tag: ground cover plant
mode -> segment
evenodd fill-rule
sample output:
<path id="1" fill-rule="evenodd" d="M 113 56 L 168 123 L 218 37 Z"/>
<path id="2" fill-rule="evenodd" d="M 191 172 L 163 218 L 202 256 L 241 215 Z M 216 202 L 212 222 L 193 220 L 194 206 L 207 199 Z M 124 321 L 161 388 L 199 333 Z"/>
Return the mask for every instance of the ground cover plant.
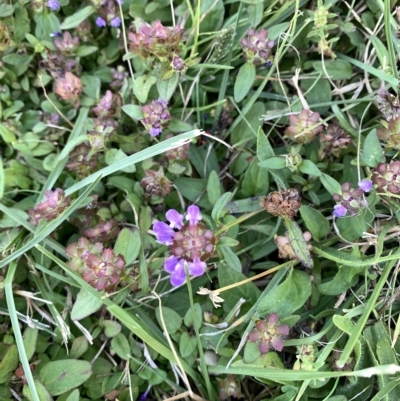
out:
<path id="1" fill-rule="evenodd" d="M 98 400 L 302 400 L 399 400 L 399 284 L 400 104 L 397 63 L 400 56 L 400 10 L 395 1 L 281 0 L 156 0 L 4 0 L 0 5 L 0 147 L 0 400 L 59 401 Z"/>

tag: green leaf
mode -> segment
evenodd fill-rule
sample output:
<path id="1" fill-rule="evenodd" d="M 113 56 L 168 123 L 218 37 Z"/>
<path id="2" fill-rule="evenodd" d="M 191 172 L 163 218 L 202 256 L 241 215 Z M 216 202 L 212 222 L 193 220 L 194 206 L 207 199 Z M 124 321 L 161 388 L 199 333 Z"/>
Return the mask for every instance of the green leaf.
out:
<path id="1" fill-rule="evenodd" d="M 38 379 L 34 379 L 35 387 L 39 396 L 40 400 L 41 401 L 53 401 L 53 398 L 46 388 Z M 24 396 L 30 401 L 34 401 L 31 391 L 28 385 L 25 384 L 22 391 Z"/>
<path id="2" fill-rule="evenodd" d="M 124 258 L 127 265 L 131 263 L 137 259 L 141 245 L 140 231 L 136 230 L 132 231 L 132 230 L 128 228 L 123 228 L 119 234 L 116 242 L 114 247 L 114 251 L 116 255 L 121 254 Z"/>
<path id="3" fill-rule="evenodd" d="M 257 159 L 254 159 L 246 172 L 242 182 L 242 191 L 245 196 L 255 196 L 259 195 L 264 196 L 268 193 L 269 187 L 268 170 L 265 168 L 258 165 Z"/>
<path id="4" fill-rule="evenodd" d="M 242 266 L 241 262 L 239 258 L 234 252 L 231 248 L 221 247 L 220 249 L 228 266 L 232 269 L 240 273 L 242 272 Z"/>
<path id="5" fill-rule="evenodd" d="M 79 46 L 76 51 L 75 54 L 77 57 L 84 57 L 88 55 L 92 54 L 98 51 L 98 47 L 94 46 Z"/>
<path id="6" fill-rule="evenodd" d="M 194 322 L 196 322 L 196 325 L 199 330 L 202 322 L 202 318 L 203 314 L 202 309 L 199 303 L 195 303 L 194 306 L 194 316 L 192 308 L 189 308 L 186 313 L 184 317 L 184 323 L 187 328 L 193 328 L 194 326 Z M 195 315 L 195 319 L 193 318 Z"/>
<path id="7" fill-rule="evenodd" d="M 319 241 L 328 234 L 330 226 L 329 221 L 323 216 L 321 212 L 313 208 L 308 206 L 302 205 L 300 209 L 300 214 L 303 219 L 307 229 L 311 232 L 314 240 Z"/>
<path id="8" fill-rule="evenodd" d="M 27 35 L 30 31 L 30 21 L 27 8 L 22 6 L 19 6 L 15 11 L 14 32 L 14 40 L 17 42 L 21 42 L 25 39 L 26 33 Z"/>
<path id="9" fill-rule="evenodd" d="M 341 185 L 333 178 L 330 176 L 324 173 L 323 172 L 320 176 L 320 178 L 321 182 L 327 191 L 332 195 L 335 193 L 340 194 L 342 193 Z"/>
<path id="10" fill-rule="evenodd" d="M 105 161 L 107 165 L 111 165 L 116 162 L 126 159 L 128 156 L 120 149 L 111 148 L 106 151 L 105 157 Z M 132 173 L 136 172 L 136 168 L 135 164 L 133 164 L 125 168 L 121 169 L 121 171 L 128 173 Z"/>
<path id="11" fill-rule="evenodd" d="M 193 352 L 196 348 L 197 343 L 196 338 L 191 336 L 186 332 L 183 332 L 181 336 L 179 342 L 179 347 L 180 353 L 182 358 L 185 358 L 192 354 Z"/>
<path id="12" fill-rule="evenodd" d="M 120 358 L 124 360 L 128 360 L 129 358 L 130 352 L 130 348 L 129 343 L 126 337 L 123 333 L 118 334 L 112 338 L 111 343 L 111 348 Z"/>
<path id="13" fill-rule="evenodd" d="M 1 342 L 2 348 L 2 358 L 0 362 L 0 383 L 6 383 L 10 378 L 12 374 L 11 373 L 17 368 L 18 362 L 18 349 L 15 344 L 11 344 L 8 348 Z"/>
<path id="14" fill-rule="evenodd" d="M 42 367 L 39 374 L 41 382 L 42 382 L 49 392 L 53 396 L 62 394 L 74 388 L 78 387 L 82 384 L 92 375 L 91 364 L 87 361 L 72 359 L 65 360 L 61 360 L 48 362 L 45 366 Z"/>
<path id="15" fill-rule="evenodd" d="M 163 321 L 167 330 L 167 331 L 170 335 L 175 333 L 178 331 L 182 324 L 182 318 L 173 310 L 167 307 L 162 307 L 162 309 L 160 312 L 160 307 L 157 307 L 155 311 L 157 320 L 161 328 L 165 327 L 162 323 L 161 318 L 161 313 L 160 313 L 162 310 L 162 315 Z"/>
<path id="16" fill-rule="evenodd" d="M 208 179 L 207 186 L 207 192 L 208 198 L 211 204 L 215 205 L 221 195 L 221 190 L 220 179 L 217 173 L 213 170 L 210 174 Z"/>
<path id="17" fill-rule="evenodd" d="M 349 335 L 351 334 L 355 327 L 355 326 L 348 317 L 345 316 L 335 315 L 333 317 L 333 322 L 337 328 L 338 328 L 345 333 Z"/>
<path id="18" fill-rule="evenodd" d="M 268 159 L 260 162 L 259 161 L 258 166 L 274 170 L 280 170 L 286 167 L 286 161 L 284 158 L 280 157 L 272 157 Z"/>
<path id="19" fill-rule="evenodd" d="M 2 3 L 4 4 L 0 4 L 0 18 L 2 18 L 7 17 L 12 15 L 14 11 L 14 6 L 10 4 L 6 4 Z"/>
<path id="20" fill-rule="evenodd" d="M 171 119 L 169 122 L 168 129 L 174 132 L 185 132 L 189 131 L 193 129 L 193 127 L 192 125 L 188 123 L 175 118 L 171 118 Z"/>
<path id="21" fill-rule="evenodd" d="M 333 80 L 350 79 L 352 76 L 352 68 L 349 62 L 342 60 L 339 59 L 335 60 L 324 60 L 325 68 L 329 77 Z M 312 63 L 315 70 L 319 72 L 325 76 L 325 74 L 323 66 L 322 61 L 316 61 Z"/>
<path id="22" fill-rule="evenodd" d="M 151 75 L 143 75 L 135 79 L 133 86 L 134 94 L 135 95 L 139 102 L 144 103 L 147 101 L 149 92 L 153 85 L 156 83 L 157 79 L 155 76 Z"/>
<path id="23" fill-rule="evenodd" d="M 122 110 L 131 118 L 134 120 L 142 120 L 144 117 L 141 108 L 141 106 L 137 105 L 130 104 L 122 106 Z"/>
<path id="24" fill-rule="evenodd" d="M 284 221 L 285 226 L 287 230 L 288 238 L 291 246 L 296 257 L 302 264 L 304 266 L 308 268 L 313 268 L 314 264 L 313 260 L 308 249 L 307 244 L 303 236 L 303 234 L 300 228 L 296 222 L 290 219 L 285 218 Z"/>
<path id="25" fill-rule="evenodd" d="M 74 359 L 78 359 L 80 357 L 88 350 L 89 344 L 89 343 L 85 336 L 80 336 L 75 338 L 72 344 L 70 351 L 70 357 Z"/>
<path id="26" fill-rule="evenodd" d="M 26 354 L 28 360 L 30 360 L 34 354 L 36 349 L 36 345 L 38 336 L 38 329 L 28 328 L 24 331 L 23 341 Z"/>
<path id="27" fill-rule="evenodd" d="M 239 245 L 240 242 L 237 240 L 233 238 L 227 237 L 223 237 L 219 239 L 218 244 L 219 247 L 234 247 L 238 245 Z"/>
<path id="28" fill-rule="evenodd" d="M 236 102 L 242 101 L 246 96 L 250 90 L 254 83 L 256 74 L 256 69 L 254 65 L 246 62 L 240 69 L 235 81 L 234 90 L 234 98 Z"/>
<path id="29" fill-rule="evenodd" d="M 369 167 L 376 167 L 379 162 L 384 162 L 385 160 L 383 152 L 378 138 L 376 129 L 372 129 L 369 133 L 365 139 L 363 146 L 363 149 L 361 157 L 362 161 Z"/>
<path id="30" fill-rule="evenodd" d="M 309 160 L 303 160 L 301 164 L 299 165 L 299 169 L 302 173 L 313 176 L 318 177 L 322 176 L 321 175 L 321 173 L 317 166 L 311 161 Z"/>
<path id="31" fill-rule="evenodd" d="M 248 19 L 250 23 L 253 28 L 257 27 L 261 22 L 263 17 L 264 6 L 264 2 L 259 2 L 259 3 L 247 6 Z"/>
<path id="32" fill-rule="evenodd" d="M 157 76 L 157 88 L 160 98 L 166 102 L 168 102 L 172 96 L 175 92 L 176 89 L 179 81 L 179 74 L 178 72 L 174 72 L 173 74 L 169 79 L 165 80 L 163 79 L 162 70 L 161 68 L 160 71 L 158 75 Z"/>
<path id="33" fill-rule="evenodd" d="M 309 276 L 303 272 L 292 268 L 289 276 L 284 282 L 270 291 L 260 302 L 257 309 L 257 312 L 262 315 L 270 314 L 274 312 L 281 318 L 287 317 L 304 305 L 311 294 L 311 284 Z"/>
<path id="34" fill-rule="evenodd" d="M 103 304 L 101 300 L 95 297 L 90 293 L 83 289 L 77 294 L 77 299 L 72 309 L 71 314 L 71 320 L 80 320 L 94 313 L 101 308 Z"/>
<path id="35" fill-rule="evenodd" d="M 96 8 L 92 6 L 86 6 L 86 7 L 78 11 L 72 15 L 66 18 L 62 24 L 61 23 L 61 28 L 62 30 L 66 30 L 74 28 L 84 21 L 91 15 L 96 11 Z"/>

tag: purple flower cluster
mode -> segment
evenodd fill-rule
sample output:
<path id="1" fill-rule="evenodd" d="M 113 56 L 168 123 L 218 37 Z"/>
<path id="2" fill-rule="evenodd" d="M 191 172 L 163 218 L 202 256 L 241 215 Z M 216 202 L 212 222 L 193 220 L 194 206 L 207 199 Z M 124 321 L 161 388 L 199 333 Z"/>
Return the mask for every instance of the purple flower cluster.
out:
<path id="1" fill-rule="evenodd" d="M 241 40 L 241 46 L 243 50 L 243 55 L 246 60 L 250 63 L 254 65 L 266 64 L 272 57 L 272 49 L 274 45 L 274 41 L 268 39 L 268 33 L 265 29 L 261 29 L 257 32 L 252 28 L 247 31 L 247 36 Z"/>
<path id="2" fill-rule="evenodd" d="M 172 209 L 166 212 L 166 216 L 170 223 L 169 225 L 163 222 L 158 221 L 153 226 L 153 230 L 156 236 L 157 240 L 170 248 L 170 256 L 165 260 L 164 265 L 165 270 L 170 274 L 170 281 L 173 286 L 180 286 L 186 281 L 185 263 L 191 276 L 199 276 L 203 275 L 206 267 L 206 262 L 215 250 L 216 239 L 212 231 L 206 228 L 205 224 L 201 223 L 202 217 L 200 210 L 195 204 L 188 207 L 185 219 L 189 222 L 184 224 L 184 216 Z"/>
<path id="3" fill-rule="evenodd" d="M 99 291 L 105 290 L 107 292 L 113 291 L 124 273 L 125 261 L 123 255 L 115 255 L 114 250 L 107 248 L 103 250 L 103 244 L 99 243 L 91 244 L 87 238 L 80 238 L 77 243 L 70 244 L 66 250 L 66 254 L 71 260 L 67 263 L 71 268 L 82 276 L 82 278 L 94 288 Z"/>
<path id="4" fill-rule="evenodd" d="M 54 191 L 49 190 L 45 192 L 45 200 L 42 202 L 36 205 L 34 209 L 30 209 L 28 212 L 31 220 L 31 223 L 36 226 L 43 219 L 50 221 L 56 218 L 70 205 L 71 199 L 69 196 L 65 196 L 64 190 L 58 188 Z"/>
<path id="5" fill-rule="evenodd" d="M 347 182 L 342 185 L 342 194 L 334 194 L 333 198 L 337 203 L 334 207 L 333 215 L 336 217 L 343 217 L 347 215 L 354 216 L 358 214 L 362 208 L 367 207 L 367 202 L 363 193 L 371 191 L 373 185 L 371 180 L 365 179 L 358 183 L 358 188 L 354 189 L 351 188 L 351 184 Z"/>
<path id="6" fill-rule="evenodd" d="M 169 111 L 167 107 L 167 103 L 160 98 L 157 100 L 155 100 L 141 108 L 144 117 L 141 121 L 151 136 L 157 136 L 161 133 L 163 129 L 167 127 L 169 123 L 170 117 Z"/>

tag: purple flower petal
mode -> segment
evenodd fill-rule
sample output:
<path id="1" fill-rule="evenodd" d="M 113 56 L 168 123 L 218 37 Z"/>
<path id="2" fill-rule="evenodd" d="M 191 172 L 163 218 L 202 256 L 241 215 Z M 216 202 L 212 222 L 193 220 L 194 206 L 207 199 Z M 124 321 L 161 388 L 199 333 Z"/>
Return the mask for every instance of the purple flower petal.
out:
<path id="1" fill-rule="evenodd" d="M 117 3 L 121 5 L 125 2 L 122 0 L 116 0 Z"/>
<path id="2" fill-rule="evenodd" d="M 340 204 L 336 205 L 334 207 L 333 215 L 336 217 L 344 217 L 346 215 L 347 211 L 346 207 Z"/>
<path id="3" fill-rule="evenodd" d="M 170 226 L 163 222 L 156 222 L 153 226 L 153 231 L 155 232 L 157 240 L 162 243 L 166 245 L 171 245 L 173 242 L 174 237 L 175 233 L 173 229 Z"/>
<path id="4" fill-rule="evenodd" d="M 281 338 L 277 337 L 273 337 L 271 340 L 271 344 L 273 348 L 277 351 L 282 351 L 284 345 L 284 341 Z"/>
<path id="5" fill-rule="evenodd" d="M 184 266 L 184 262 L 182 259 L 181 262 L 177 264 L 175 269 L 173 273 L 171 274 L 170 281 L 172 285 L 177 287 L 183 285 L 186 280 L 186 275 Z"/>
<path id="6" fill-rule="evenodd" d="M 170 227 L 173 228 L 181 229 L 183 225 L 183 215 L 182 215 L 175 210 L 173 209 L 171 209 L 166 212 L 166 217 L 170 223 Z"/>
<path id="7" fill-rule="evenodd" d="M 192 276 L 199 276 L 203 275 L 206 268 L 206 263 L 201 261 L 197 259 L 196 259 L 191 263 L 189 263 L 189 274 Z"/>
<path id="8" fill-rule="evenodd" d="M 371 180 L 365 179 L 363 180 L 358 182 L 359 188 L 363 190 L 364 192 L 368 192 L 371 191 L 373 185 Z"/>
<path id="9" fill-rule="evenodd" d="M 189 222 L 192 225 L 196 225 L 198 221 L 200 221 L 202 218 L 199 207 L 195 205 L 188 206 L 186 218 Z"/>
<path id="10" fill-rule="evenodd" d="M 121 23 L 121 19 L 118 17 L 113 18 L 110 22 L 110 25 L 113 27 L 119 27 Z"/>
<path id="11" fill-rule="evenodd" d="M 48 0 L 46 3 L 47 7 L 51 9 L 52 11 L 56 11 L 61 7 L 59 2 L 56 0 Z"/>
<path id="12" fill-rule="evenodd" d="M 158 136 L 162 131 L 162 129 L 161 128 L 157 128 L 153 127 L 149 130 L 149 134 L 152 136 Z"/>
<path id="13" fill-rule="evenodd" d="M 107 25 L 105 20 L 103 18 L 99 17 L 97 17 L 95 22 L 98 27 L 106 27 L 106 25 Z"/>
<path id="14" fill-rule="evenodd" d="M 182 262 L 182 260 L 174 256 L 171 256 L 167 258 L 164 263 L 164 270 L 171 274 L 172 273 L 174 272 L 178 264 Z"/>

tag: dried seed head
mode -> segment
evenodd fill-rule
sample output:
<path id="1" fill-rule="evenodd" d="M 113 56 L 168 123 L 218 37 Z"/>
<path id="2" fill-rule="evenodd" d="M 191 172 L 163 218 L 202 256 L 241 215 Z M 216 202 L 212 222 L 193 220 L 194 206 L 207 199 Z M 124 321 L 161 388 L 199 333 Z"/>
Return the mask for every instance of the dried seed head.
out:
<path id="1" fill-rule="evenodd" d="M 293 188 L 291 188 L 286 191 L 284 190 L 272 192 L 265 198 L 261 201 L 260 205 L 264 207 L 267 212 L 275 216 L 282 217 L 291 218 L 297 215 L 297 211 L 301 208 L 301 198 L 297 190 Z"/>

